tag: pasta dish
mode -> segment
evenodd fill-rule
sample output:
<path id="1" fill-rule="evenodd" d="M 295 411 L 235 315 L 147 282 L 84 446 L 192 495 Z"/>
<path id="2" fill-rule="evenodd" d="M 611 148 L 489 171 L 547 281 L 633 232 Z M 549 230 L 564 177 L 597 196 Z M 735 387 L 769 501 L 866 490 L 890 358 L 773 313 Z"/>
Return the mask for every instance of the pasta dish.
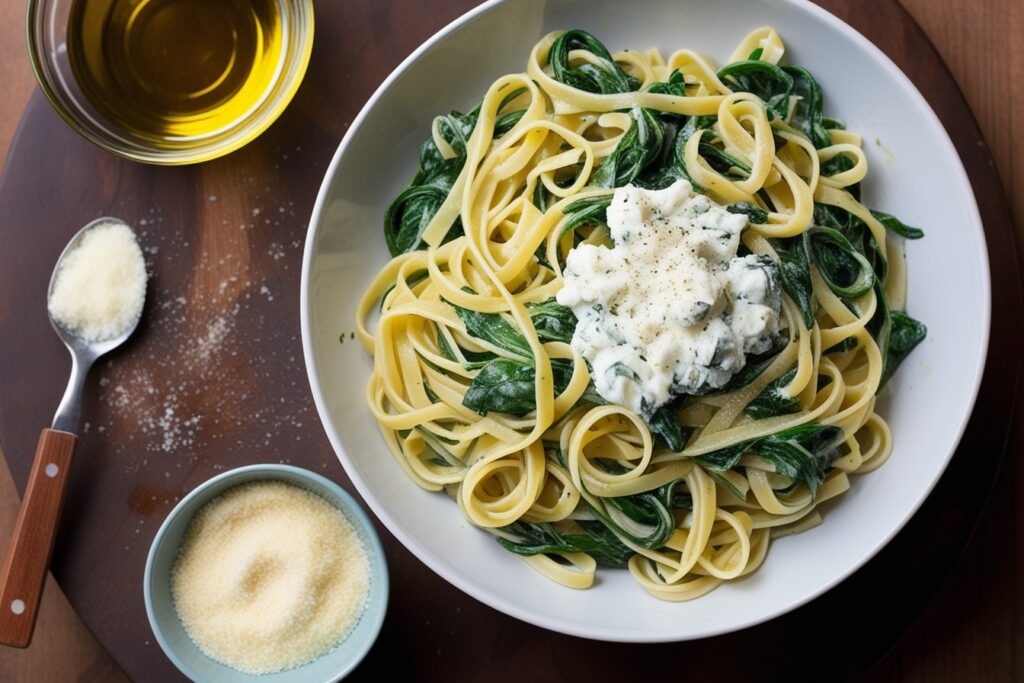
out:
<path id="1" fill-rule="evenodd" d="M 860 136 L 824 113 L 822 89 L 807 69 L 784 64 L 784 44 L 772 28 L 758 28 L 744 39 L 722 68 L 687 48 L 665 57 L 656 50 L 611 52 L 582 29 L 552 33 L 535 45 L 524 72 L 498 77 L 472 112 L 440 115 L 421 149 L 417 174 L 383 217 L 391 260 L 370 285 L 358 307 L 358 335 L 375 362 L 366 397 L 386 443 L 406 475 L 425 490 L 448 492 L 466 519 L 547 576 L 571 588 L 592 586 L 598 566 L 625 567 L 647 592 L 664 600 L 689 600 L 759 568 L 773 539 L 821 524 L 820 505 L 849 489 L 850 477 L 882 466 L 892 450 L 892 434 L 875 407 L 877 395 L 927 330 L 907 314 L 904 242 L 924 233 L 862 203 L 860 186 L 869 169 Z"/>

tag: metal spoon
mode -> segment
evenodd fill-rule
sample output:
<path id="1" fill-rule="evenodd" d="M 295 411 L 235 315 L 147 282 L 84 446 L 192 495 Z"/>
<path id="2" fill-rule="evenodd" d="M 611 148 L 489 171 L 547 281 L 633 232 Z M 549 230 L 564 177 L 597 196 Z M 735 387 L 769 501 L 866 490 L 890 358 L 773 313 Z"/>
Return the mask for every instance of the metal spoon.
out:
<path id="1" fill-rule="evenodd" d="M 82 393 L 88 371 L 96 359 L 120 345 L 134 332 L 141 314 L 141 309 L 127 330 L 118 337 L 96 342 L 88 341 L 63 326 L 50 315 L 51 324 L 72 355 L 71 377 L 50 428 L 43 429 L 19 511 L 13 536 L 0 575 L 0 643 L 17 647 L 27 647 L 31 640 L 45 578 L 51 555 L 76 443 Z M 123 221 L 113 218 L 100 218 L 86 225 L 73 237 L 62 252 L 54 269 L 48 288 L 47 301 L 52 293 L 62 264 L 66 256 L 78 246 L 87 232 L 98 226 L 113 223 L 125 225 Z"/>

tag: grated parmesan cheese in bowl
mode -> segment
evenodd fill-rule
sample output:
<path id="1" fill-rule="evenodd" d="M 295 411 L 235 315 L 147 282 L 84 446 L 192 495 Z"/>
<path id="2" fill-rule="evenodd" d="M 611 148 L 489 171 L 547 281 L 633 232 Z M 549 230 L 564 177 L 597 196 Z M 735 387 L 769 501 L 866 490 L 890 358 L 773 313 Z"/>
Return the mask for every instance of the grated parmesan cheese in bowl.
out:
<path id="1" fill-rule="evenodd" d="M 242 484 L 209 502 L 194 518 L 171 575 L 172 592 L 179 615 L 192 640 L 209 656 L 243 672 L 258 674 L 272 673 L 301 665 L 328 652 L 350 632 L 365 604 L 370 579 L 367 557 L 354 529 L 341 512 L 313 493 L 278 480 Z"/>
<path id="2" fill-rule="evenodd" d="M 226 472 L 200 485 L 178 504 L 158 531 L 147 561 L 144 586 L 147 612 L 158 643 L 176 666 L 190 679 L 221 683 L 261 680 L 268 673 L 276 683 L 338 680 L 358 664 L 378 635 L 386 611 L 388 578 L 383 549 L 368 517 L 345 491 L 320 475 L 295 467 L 269 464 L 247 466 Z"/>

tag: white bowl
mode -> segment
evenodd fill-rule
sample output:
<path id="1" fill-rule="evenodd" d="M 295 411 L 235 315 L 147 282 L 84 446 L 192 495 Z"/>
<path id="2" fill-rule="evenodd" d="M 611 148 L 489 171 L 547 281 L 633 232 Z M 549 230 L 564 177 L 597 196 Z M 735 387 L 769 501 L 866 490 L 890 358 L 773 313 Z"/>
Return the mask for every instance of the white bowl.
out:
<path id="1" fill-rule="evenodd" d="M 434 36 L 402 63 L 369 100 L 342 141 L 326 175 L 311 220 L 304 258 L 301 298 L 304 352 L 316 405 L 334 448 L 358 490 L 392 533 L 429 567 L 464 591 L 500 611 L 548 629 L 596 639 L 637 642 L 672 641 L 710 636 L 750 626 L 791 610 L 827 590 L 866 562 L 902 527 L 935 485 L 962 434 L 979 386 L 987 345 L 990 311 L 989 271 L 981 222 L 966 174 L 947 134 L 917 89 L 885 55 L 847 25 L 811 3 L 794 0 L 652 0 L 642 3 L 565 0 L 492 0 L 467 14 Z M 928 324 L 929 334 L 896 374 L 882 409 L 893 430 L 896 446 L 889 462 L 872 474 L 853 477 L 851 490 L 828 509 L 821 527 L 774 543 L 761 570 L 689 603 L 665 603 L 645 594 L 626 571 L 603 569 L 593 589 L 578 592 L 552 583 L 497 545 L 491 536 L 467 524 L 449 498 L 420 490 L 403 474 L 386 449 L 363 397 L 373 361 L 356 341 L 339 342 L 339 334 L 353 330 L 356 301 L 388 256 L 382 232 L 384 210 L 414 175 L 418 147 L 429 135 L 432 118 L 440 112 L 471 109 L 498 75 L 523 71 L 532 45 L 550 30 L 580 27 L 592 32 L 612 50 L 657 47 L 666 53 L 687 46 L 724 61 L 747 31 L 766 24 L 776 27 L 786 43 L 788 61 L 809 68 L 823 86 L 827 114 L 845 119 L 850 129 L 863 134 L 871 168 L 864 192 L 869 204 L 926 229 L 927 238 L 908 244 L 910 314 Z"/>

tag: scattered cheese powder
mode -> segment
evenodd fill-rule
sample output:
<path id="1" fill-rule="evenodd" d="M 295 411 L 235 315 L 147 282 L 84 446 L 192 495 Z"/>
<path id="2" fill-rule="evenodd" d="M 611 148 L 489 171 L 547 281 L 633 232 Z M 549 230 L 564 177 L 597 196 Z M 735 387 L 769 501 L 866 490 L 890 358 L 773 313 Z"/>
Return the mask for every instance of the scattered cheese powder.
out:
<path id="1" fill-rule="evenodd" d="M 273 673 L 304 664 L 328 652 L 348 635 L 362 612 L 369 590 L 369 562 L 364 548 L 353 527 L 344 514 L 317 495 L 284 482 L 262 481 L 240 485 L 222 494 L 203 507 L 192 522 L 172 571 L 171 586 L 176 608 L 188 635 L 205 654 L 238 670 L 253 674 Z"/>
<path id="2" fill-rule="evenodd" d="M 122 223 L 104 222 L 88 230 L 77 245 L 61 261 L 48 302 L 48 308 L 52 317 L 64 327 L 88 341 L 103 341 L 115 338 L 129 331 L 141 315 L 146 289 L 146 269 L 142 252 L 132 230 Z"/>

